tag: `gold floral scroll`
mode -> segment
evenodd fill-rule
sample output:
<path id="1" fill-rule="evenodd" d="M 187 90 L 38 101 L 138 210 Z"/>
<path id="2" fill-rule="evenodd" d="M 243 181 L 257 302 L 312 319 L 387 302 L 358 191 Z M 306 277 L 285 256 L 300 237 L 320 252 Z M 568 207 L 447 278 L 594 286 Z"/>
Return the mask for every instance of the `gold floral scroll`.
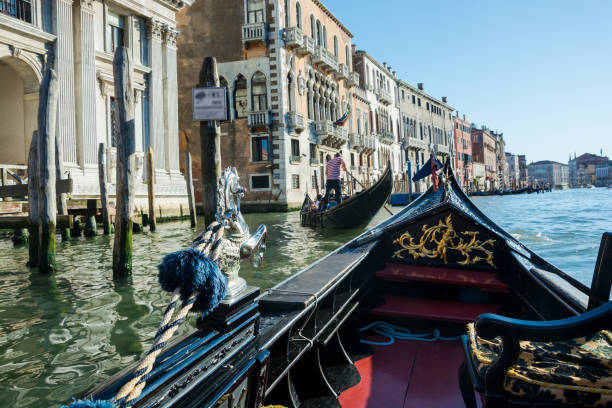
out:
<path id="1" fill-rule="evenodd" d="M 463 231 L 459 234 L 454 230 L 450 213 L 444 221 L 440 220 L 437 225 L 429 226 L 426 223 L 422 228 L 422 234 L 417 244 L 410 233 L 406 231 L 398 238 L 393 241 L 394 244 L 399 244 L 401 248 L 393 253 L 392 258 L 399 259 L 406 259 L 406 252 L 416 260 L 420 258 L 441 259 L 447 265 L 447 255 L 448 251 L 456 251 L 464 258 L 456 263 L 463 265 L 469 265 L 484 261 L 494 268 L 496 267 L 493 261 L 493 247 L 496 240 L 490 239 L 483 241 L 477 239 L 478 231 Z"/>

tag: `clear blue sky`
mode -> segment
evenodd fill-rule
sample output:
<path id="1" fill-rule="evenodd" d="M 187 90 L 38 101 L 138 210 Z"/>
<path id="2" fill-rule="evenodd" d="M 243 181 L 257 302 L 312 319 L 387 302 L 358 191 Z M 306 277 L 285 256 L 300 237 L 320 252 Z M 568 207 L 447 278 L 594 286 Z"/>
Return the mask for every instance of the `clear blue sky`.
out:
<path id="1" fill-rule="evenodd" d="M 364 49 L 380 62 L 388 62 L 401 78 L 412 84 L 423 81 L 426 92 L 436 97 L 447 96 L 450 104 L 470 121 L 504 133 L 507 151 L 518 154 L 526 154 L 528 162 L 546 159 L 567 162 L 569 153 L 600 152 L 612 157 L 612 0 L 569 1 L 565 0 L 530 1 L 516 0 L 507 1 L 485 0 L 474 1 L 354 0 L 322 0 L 326 6 L 352 31 L 357 49 Z"/>

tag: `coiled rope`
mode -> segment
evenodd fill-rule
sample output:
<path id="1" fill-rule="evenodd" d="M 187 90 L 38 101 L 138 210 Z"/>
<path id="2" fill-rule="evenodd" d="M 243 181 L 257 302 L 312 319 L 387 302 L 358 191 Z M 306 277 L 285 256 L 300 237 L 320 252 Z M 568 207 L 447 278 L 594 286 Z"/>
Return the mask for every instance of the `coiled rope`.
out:
<path id="1" fill-rule="evenodd" d="M 385 346 L 392 345 L 396 340 L 411 340 L 428 342 L 432 342 L 440 340 L 445 341 L 454 341 L 459 340 L 461 336 L 453 337 L 441 337 L 438 329 L 434 329 L 432 333 L 424 333 L 420 334 L 412 333 L 410 329 L 395 325 L 382 321 L 375 321 L 359 329 L 358 332 L 364 332 L 371 329 L 372 331 L 389 339 L 388 341 L 378 342 L 361 339 L 360 342 L 368 345 Z"/>
<path id="2" fill-rule="evenodd" d="M 218 222 L 214 222 L 195 239 L 191 248 L 166 255 L 159 266 L 159 281 L 163 289 L 173 294 L 166 308 L 152 345 L 148 352 L 140 361 L 131 375 L 131 379 L 123 385 L 111 401 L 101 400 L 82 400 L 74 401 L 64 408 L 128 408 L 132 406 L 145 388 L 148 376 L 152 369 L 156 359 L 180 325 L 184 322 L 188 313 L 193 310 L 206 314 L 216 307 L 223 298 L 227 290 L 227 280 L 218 267 L 217 262 L 222 249 L 224 226 Z M 182 299 L 181 308 L 175 313 L 178 303 Z"/>

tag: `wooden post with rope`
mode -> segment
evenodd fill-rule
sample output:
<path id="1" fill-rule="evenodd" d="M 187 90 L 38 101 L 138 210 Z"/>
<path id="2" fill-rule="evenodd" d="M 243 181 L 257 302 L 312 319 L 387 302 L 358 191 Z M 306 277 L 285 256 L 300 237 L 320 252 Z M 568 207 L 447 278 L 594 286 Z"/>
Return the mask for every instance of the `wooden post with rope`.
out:
<path id="1" fill-rule="evenodd" d="M 64 177 L 63 154 L 63 144 L 60 136 L 55 137 L 55 154 L 56 176 L 56 180 L 60 180 Z M 67 215 L 68 213 L 67 208 L 66 193 L 57 193 L 57 213 L 60 215 Z M 70 239 L 70 228 L 60 228 L 61 238 L 62 236 L 62 241 L 66 241 Z"/>
<path id="2" fill-rule="evenodd" d="M 132 64 L 129 50 L 122 45 L 115 53 L 113 64 L 115 91 L 115 99 L 117 103 L 117 120 L 119 130 L 117 140 L 116 200 L 115 234 L 113 252 L 113 274 L 115 278 L 122 277 L 130 273 L 132 269 L 132 245 L 134 194 L 135 154 L 135 118 Z"/>
<path id="3" fill-rule="evenodd" d="M 352 173 L 347 170 L 346 173 L 351 177 L 365 190 L 366 188 L 358 179 L 354 177 Z M 386 204 L 383 204 L 383 209 L 384 207 L 386 211 L 389 212 L 390 215 L 394 215 L 390 209 L 388 208 Z"/>
<path id="4" fill-rule="evenodd" d="M 98 159 L 99 181 L 101 206 L 103 229 L 103 233 L 106 235 L 110 234 L 111 230 L 110 216 L 109 212 L 108 195 L 107 185 L 106 162 L 106 152 L 104 143 L 99 143 Z"/>
<path id="5" fill-rule="evenodd" d="M 205 223 L 214 220 L 217 209 L 217 183 L 222 174 L 221 163 L 220 132 L 219 122 L 215 120 L 200 121 L 201 164 L 202 200 Z M 219 79 L 216 60 L 214 57 L 205 57 L 203 63 L 200 73 L 198 87 L 219 87 Z"/>
<path id="6" fill-rule="evenodd" d="M 56 269 L 56 254 L 55 237 L 57 208 L 56 203 L 56 182 L 55 159 L 56 147 L 55 143 L 58 95 L 58 80 L 55 71 L 47 66 L 41 85 L 38 115 L 38 127 L 39 197 L 39 260 L 38 265 L 40 273 L 50 273 Z"/>
<path id="7" fill-rule="evenodd" d="M 193 185 L 192 170 L 192 161 L 190 152 L 187 151 L 185 155 L 185 166 L 187 189 L 188 196 L 191 227 L 196 227 L 197 224 L 194 191 Z M 181 219 L 182 217 L 182 206 L 181 208 Z"/>
<path id="8" fill-rule="evenodd" d="M 151 232 L 156 230 L 155 198 L 155 190 L 154 192 L 155 183 L 154 153 L 150 145 L 147 150 L 146 162 L 147 172 L 147 179 L 148 201 L 148 223 Z"/>

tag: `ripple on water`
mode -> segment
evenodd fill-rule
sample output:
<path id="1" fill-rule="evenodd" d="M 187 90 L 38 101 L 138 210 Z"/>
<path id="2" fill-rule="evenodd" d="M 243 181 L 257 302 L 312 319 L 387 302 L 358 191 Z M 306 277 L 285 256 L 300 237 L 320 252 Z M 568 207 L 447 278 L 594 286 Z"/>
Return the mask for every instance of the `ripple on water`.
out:
<path id="1" fill-rule="evenodd" d="M 0 401 L 2 406 L 21 407 L 56 407 L 136 361 L 150 345 L 169 296 L 158 288 L 156 266 L 165 254 L 189 246 L 196 234 L 186 222 L 159 224 L 157 233 L 134 234 L 134 271 L 131 279 L 116 282 L 112 278 L 112 236 L 100 236 L 90 239 L 82 237 L 64 243 L 58 242 L 58 272 L 50 276 L 43 276 L 24 266 L 27 259 L 27 248 L 13 248 L 10 240 L 0 240 Z M 473 200 L 486 214 L 540 255 L 589 286 L 602 230 L 610 230 L 612 190 L 595 189 L 587 191 L 569 191 L 506 197 L 480 197 Z M 253 230 L 261 223 L 268 226 L 267 252 L 262 269 L 255 269 L 246 262 L 240 273 L 250 284 L 268 288 L 297 272 L 307 265 L 325 255 L 362 231 L 317 231 L 299 226 L 299 213 L 247 214 L 245 218 Z M 179 335 L 192 330 L 195 317 L 179 329 Z M 383 210 L 370 225 L 374 225 L 388 217 Z"/>

